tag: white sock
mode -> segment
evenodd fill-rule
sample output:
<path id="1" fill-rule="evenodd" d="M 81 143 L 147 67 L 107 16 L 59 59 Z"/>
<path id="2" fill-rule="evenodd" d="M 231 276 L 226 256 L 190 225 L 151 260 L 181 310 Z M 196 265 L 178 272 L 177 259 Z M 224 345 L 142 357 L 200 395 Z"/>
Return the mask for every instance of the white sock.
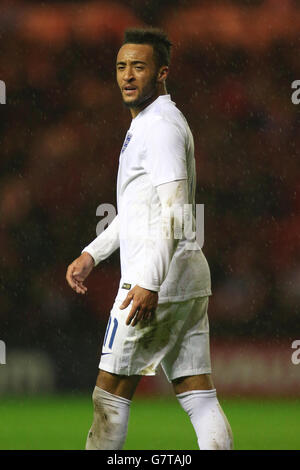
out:
<path id="1" fill-rule="evenodd" d="M 85 449 L 88 450 L 122 450 L 126 438 L 131 400 L 126 399 L 115 395 L 103 390 L 95 385 L 92 397 L 94 406 L 94 417 L 92 425 L 89 431 Z"/>
<path id="2" fill-rule="evenodd" d="M 196 433 L 199 447 L 202 450 L 231 450 L 233 447 L 233 438 L 231 429 L 226 417 L 218 401 L 215 388 L 212 390 L 198 390 L 186 392 L 176 395 L 183 409 L 188 413 Z"/>

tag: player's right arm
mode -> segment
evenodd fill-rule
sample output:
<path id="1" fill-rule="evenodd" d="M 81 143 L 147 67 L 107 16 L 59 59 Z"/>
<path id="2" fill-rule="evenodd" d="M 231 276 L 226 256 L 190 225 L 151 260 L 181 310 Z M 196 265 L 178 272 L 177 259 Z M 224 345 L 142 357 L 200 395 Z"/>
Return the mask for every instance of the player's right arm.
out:
<path id="1" fill-rule="evenodd" d="M 82 250 L 82 254 L 69 265 L 66 274 L 66 279 L 71 288 L 76 292 L 80 294 L 85 294 L 87 290 L 86 286 L 83 284 L 85 280 L 96 265 L 110 256 L 120 246 L 119 235 L 119 219 L 118 214 L 108 227 L 94 240 L 86 247 Z"/>
<path id="2" fill-rule="evenodd" d="M 72 262 L 68 267 L 66 275 L 66 279 L 68 283 L 73 290 L 79 294 L 86 294 L 87 288 L 83 283 L 88 276 L 92 270 L 95 264 L 93 259 L 91 255 L 87 253 L 82 253 L 79 257 Z"/>

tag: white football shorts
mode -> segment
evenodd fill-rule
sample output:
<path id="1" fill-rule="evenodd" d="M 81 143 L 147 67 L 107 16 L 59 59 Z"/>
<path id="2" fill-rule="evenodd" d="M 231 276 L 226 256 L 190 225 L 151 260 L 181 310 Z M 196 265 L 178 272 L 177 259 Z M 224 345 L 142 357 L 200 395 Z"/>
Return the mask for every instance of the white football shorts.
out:
<path id="1" fill-rule="evenodd" d="M 99 369 L 119 375 L 155 375 L 157 368 L 161 364 L 169 382 L 180 377 L 207 373 L 211 373 L 211 368 L 209 338 L 209 326 L 207 313 L 209 297 L 205 296 L 185 301 L 159 304 L 156 310 L 154 318 L 149 322 L 139 322 L 136 326 L 126 325 L 126 319 L 131 309 L 131 303 L 126 309 L 120 310 L 121 300 L 116 300 L 112 308 L 105 335 Z"/>

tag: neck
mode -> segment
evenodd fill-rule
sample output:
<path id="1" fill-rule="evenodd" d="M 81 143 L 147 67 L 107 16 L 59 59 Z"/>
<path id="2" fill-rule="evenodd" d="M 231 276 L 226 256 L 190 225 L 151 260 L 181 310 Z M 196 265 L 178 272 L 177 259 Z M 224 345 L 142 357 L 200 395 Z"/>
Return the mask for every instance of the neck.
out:
<path id="1" fill-rule="evenodd" d="M 139 106 L 135 108 L 130 108 L 130 110 L 132 118 L 133 119 L 144 109 L 148 106 L 160 96 L 162 95 L 166 95 L 167 93 L 166 87 L 164 83 L 155 93 L 148 98 Z"/>

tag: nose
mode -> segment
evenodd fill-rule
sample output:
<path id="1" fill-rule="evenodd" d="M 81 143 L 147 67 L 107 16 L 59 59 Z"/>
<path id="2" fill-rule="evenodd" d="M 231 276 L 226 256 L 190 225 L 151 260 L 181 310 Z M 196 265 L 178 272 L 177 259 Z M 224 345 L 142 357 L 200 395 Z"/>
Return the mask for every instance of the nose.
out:
<path id="1" fill-rule="evenodd" d="M 123 78 L 126 82 L 133 81 L 131 80 L 135 77 L 133 77 L 132 68 L 130 67 L 126 67 L 124 73 Z"/>

